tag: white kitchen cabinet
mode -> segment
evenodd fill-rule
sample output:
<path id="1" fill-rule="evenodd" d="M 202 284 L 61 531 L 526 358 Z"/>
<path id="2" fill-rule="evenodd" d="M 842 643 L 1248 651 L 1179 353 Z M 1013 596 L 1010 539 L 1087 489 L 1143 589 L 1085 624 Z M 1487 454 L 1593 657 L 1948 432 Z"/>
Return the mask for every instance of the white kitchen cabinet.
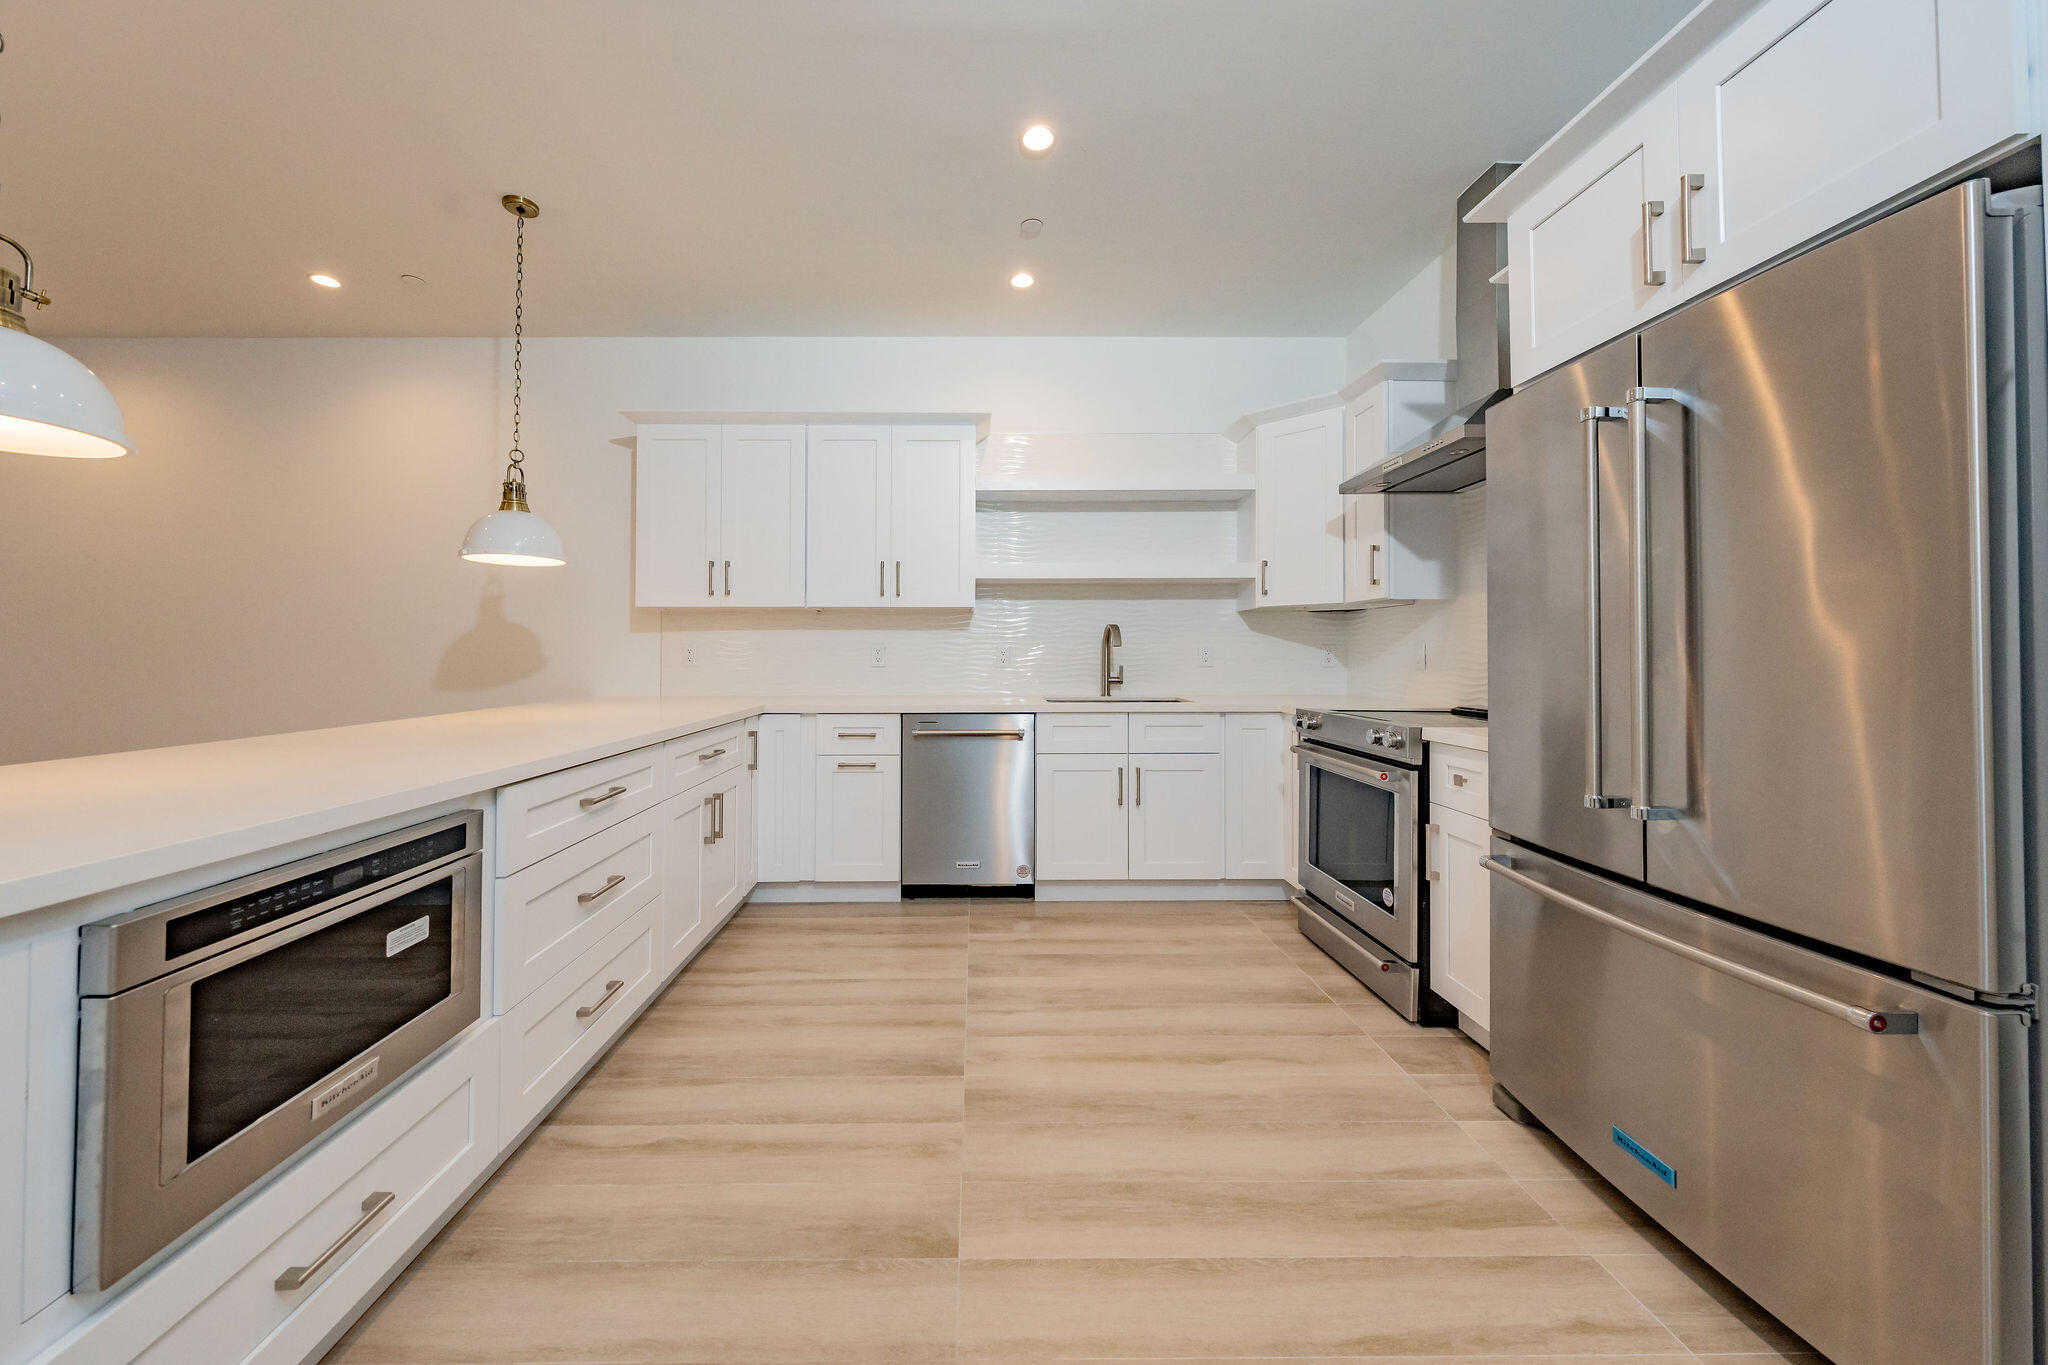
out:
<path id="1" fill-rule="evenodd" d="M 1686 68 L 1676 82 L 1681 153 L 1675 173 L 1659 192 L 1673 203 L 1673 218 L 1689 227 L 1692 262 L 1682 259 L 1681 293 L 1690 296 L 1716 286 L 2030 130 L 2024 74 L 1999 68 L 2026 50 L 2025 5 L 2003 0 L 1769 0 Z"/>
<path id="2" fill-rule="evenodd" d="M 888 605 L 911 607 L 971 607 L 975 598 L 974 527 L 975 435 L 972 427 L 893 427 L 889 479 L 891 593 Z"/>
<path id="3" fill-rule="evenodd" d="M 1490 877 L 1480 862 L 1488 854 L 1490 831 L 1485 819 L 1433 802 L 1425 854 L 1429 890 L 1430 986 L 1483 1034 L 1489 1027 L 1490 957 Z"/>
<path id="4" fill-rule="evenodd" d="M 692 426 L 651 424 L 638 427 L 636 448 L 635 551 L 635 604 L 662 607 L 767 607 L 804 605 L 806 432 L 802 426 Z"/>
<path id="5" fill-rule="evenodd" d="M 1135 880 L 1210 880 L 1224 877 L 1223 826 L 1223 762 L 1221 754 L 1132 755 L 1129 848 L 1129 876 Z"/>
<path id="6" fill-rule="evenodd" d="M 1363 494 L 1344 496 L 1344 605 L 1369 605 L 1449 598 L 1457 592 L 1456 494 Z M 1447 387 L 1439 382 L 1388 379 L 1349 399 L 1344 412 L 1345 477 L 1356 475 L 1421 439 L 1443 414 Z"/>
<path id="7" fill-rule="evenodd" d="M 710 780 L 698 791 L 709 803 L 710 827 L 704 835 L 711 841 L 703 846 L 703 915 L 707 924 L 717 924 L 733 910 L 752 886 L 751 876 L 742 870 L 741 850 L 745 840 L 745 827 L 750 817 L 746 770 L 742 768 Z"/>
<path id="8" fill-rule="evenodd" d="M 663 890 L 657 909 L 662 976 L 672 972 L 691 956 L 710 931 L 704 897 L 709 837 L 713 828 L 713 803 L 710 798 L 711 782 L 668 800 L 658 808 L 662 841 Z"/>
<path id="9" fill-rule="evenodd" d="M 759 718 L 755 800 L 756 875 L 760 882 L 798 882 L 814 880 L 815 747 L 813 718 L 791 714 L 772 714 Z"/>
<path id="10" fill-rule="evenodd" d="M 859 427 L 811 427 L 809 441 L 806 604 L 815 606 L 923 607 L 971 605 L 974 597 L 973 522 L 975 432 L 972 427 Z"/>
<path id="11" fill-rule="evenodd" d="M 1040 753 L 1036 756 L 1036 881 L 1119 880 L 1130 877 L 1129 760 L 1122 754 Z"/>
<path id="12" fill-rule="evenodd" d="M 1223 717 L 1224 876 L 1235 879 L 1281 879 L 1290 876 L 1292 864 L 1287 839 L 1286 806 L 1293 793 L 1286 772 L 1287 751 L 1293 729 L 1286 716 L 1234 714 Z"/>
<path id="13" fill-rule="evenodd" d="M 815 759 L 815 879 L 820 882 L 896 882 L 900 875 L 900 756 L 879 754 L 868 758 L 822 755 Z"/>
<path id="14" fill-rule="evenodd" d="M 1249 604 L 1258 608 L 1340 603 L 1344 593 L 1344 498 L 1335 490 L 1343 478 L 1343 407 L 1334 403 L 1327 409 L 1259 424 L 1253 432 L 1256 488 L 1253 519 L 1258 576 L 1250 589 Z"/>
<path id="15" fill-rule="evenodd" d="M 1678 93 L 1668 88 L 1653 95 L 1508 215 L 1511 356 L 1517 384 L 1630 329 L 1673 303 L 1678 295 L 1675 242 L 1678 135 Z"/>

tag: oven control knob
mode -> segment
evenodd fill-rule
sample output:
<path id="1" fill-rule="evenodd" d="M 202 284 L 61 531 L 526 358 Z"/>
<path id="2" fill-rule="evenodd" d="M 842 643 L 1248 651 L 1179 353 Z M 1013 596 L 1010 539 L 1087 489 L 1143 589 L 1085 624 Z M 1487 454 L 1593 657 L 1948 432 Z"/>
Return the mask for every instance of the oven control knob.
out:
<path id="1" fill-rule="evenodd" d="M 1383 736 L 1383 742 L 1386 747 L 1393 750 L 1401 750 L 1405 744 L 1405 738 L 1398 732 L 1389 732 Z"/>
<path id="2" fill-rule="evenodd" d="M 1376 730 L 1370 730 L 1368 733 L 1368 742 L 1375 745 L 1384 745 L 1387 740 L 1387 736 L 1384 731 Z"/>

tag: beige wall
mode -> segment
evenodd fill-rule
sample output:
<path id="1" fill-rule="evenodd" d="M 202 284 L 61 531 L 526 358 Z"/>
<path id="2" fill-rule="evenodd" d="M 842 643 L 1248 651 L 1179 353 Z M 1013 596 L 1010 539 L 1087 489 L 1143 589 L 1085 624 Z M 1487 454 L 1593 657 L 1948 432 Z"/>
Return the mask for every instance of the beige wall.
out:
<path id="1" fill-rule="evenodd" d="M 467 523 L 496 502 L 503 346 L 494 340 L 97 340 L 64 342 L 111 385 L 140 452 L 107 462 L 0 457 L 0 763 L 180 743 L 570 696 L 658 690 L 658 621 L 628 608 L 630 459 L 598 435 L 536 458 L 535 497 L 572 547 L 572 565 L 558 570 L 496 570 L 460 561 L 456 552 Z"/>

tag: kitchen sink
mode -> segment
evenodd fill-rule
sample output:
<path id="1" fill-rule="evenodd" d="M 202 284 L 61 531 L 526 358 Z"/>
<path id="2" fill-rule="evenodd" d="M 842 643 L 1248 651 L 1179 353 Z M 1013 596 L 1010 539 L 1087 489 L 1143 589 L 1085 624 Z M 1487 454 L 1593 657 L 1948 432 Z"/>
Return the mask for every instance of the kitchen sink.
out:
<path id="1" fill-rule="evenodd" d="M 1190 699 L 1176 697 L 1087 696 L 1083 697 L 1050 697 L 1043 699 L 1047 704 L 1081 704 L 1085 703 L 1154 705 L 1159 704 L 1186 704 Z"/>

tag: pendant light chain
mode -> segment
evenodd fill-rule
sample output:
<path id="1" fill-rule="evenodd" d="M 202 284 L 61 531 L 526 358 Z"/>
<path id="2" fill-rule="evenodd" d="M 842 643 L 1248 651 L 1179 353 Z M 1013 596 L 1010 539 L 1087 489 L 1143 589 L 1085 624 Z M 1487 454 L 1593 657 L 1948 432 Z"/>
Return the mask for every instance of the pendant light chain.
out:
<path id="1" fill-rule="evenodd" d="M 513 440 L 509 456 L 514 476 L 523 480 L 523 451 L 520 446 L 521 401 L 523 382 L 523 277 L 525 216 L 518 216 L 515 265 L 515 343 L 513 417 Z"/>

